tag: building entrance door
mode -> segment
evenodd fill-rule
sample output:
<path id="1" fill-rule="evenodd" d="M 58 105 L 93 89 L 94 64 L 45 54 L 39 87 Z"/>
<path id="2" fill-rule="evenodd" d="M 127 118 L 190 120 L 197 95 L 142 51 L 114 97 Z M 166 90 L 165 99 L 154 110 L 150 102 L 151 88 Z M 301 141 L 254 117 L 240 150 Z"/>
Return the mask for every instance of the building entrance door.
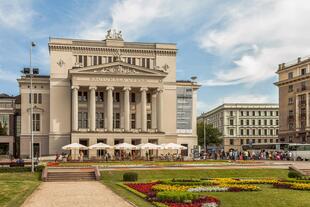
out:
<path id="1" fill-rule="evenodd" d="M 79 144 L 83 145 L 88 147 L 89 145 L 89 140 L 87 139 L 80 139 L 79 142 Z M 82 151 L 84 155 L 84 157 L 88 157 L 88 150 L 82 150 Z"/>
<path id="2" fill-rule="evenodd" d="M 34 158 L 40 157 L 40 144 L 38 143 L 33 143 L 33 148 Z"/>

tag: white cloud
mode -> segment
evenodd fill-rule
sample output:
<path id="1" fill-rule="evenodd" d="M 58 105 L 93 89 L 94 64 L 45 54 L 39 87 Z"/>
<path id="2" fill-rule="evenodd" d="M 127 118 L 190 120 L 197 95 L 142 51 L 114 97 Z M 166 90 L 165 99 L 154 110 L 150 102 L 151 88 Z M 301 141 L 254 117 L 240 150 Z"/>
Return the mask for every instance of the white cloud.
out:
<path id="1" fill-rule="evenodd" d="M 110 7 L 110 19 L 105 16 L 95 18 L 92 14 L 84 23 L 87 26 L 79 32 L 81 37 L 91 39 L 102 39 L 106 36 L 106 31 L 111 28 L 115 29 L 122 30 L 126 40 L 135 40 L 141 36 L 156 31 L 164 30 L 168 27 L 169 29 L 180 30 L 189 27 L 191 20 L 195 17 L 194 12 L 202 8 L 200 7 L 207 4 L 200 1 L 177 0 L 179 1 L 165 0 L 147 1 L 143 0 L 125 0 L 121 1 L 118 1 Z M 158 28 L 158 23 L 163 22 Z M 102 7 L 99 4 L 98 8 Z"/>
<path id="2" fill-rule="evenodd" d="M 200 46 L 210 52 L 215 53 L 226 58 L 231 58 L 234 66 L 229 68 L 221 68 L 214 74 L 215 78 L 201 82 L 205 85 L 228 85 L 244 83 L 254 83 L 265 80 L 274 76 L 277 69 L 277 64 L 289 61 L 298 57 L 310 54 L 310 48 L 308 44 L 310 41 L 310 27 L 307 25 L 310 20 L 310 6 L 309 1 L 305 0 L 297 1 L 283 0 L 279 1 L 275 0 L 257 0 L 255 1 L 247 1 L 246 3 L 242 1 L 232 7 L 228 7 L 221 12 L 226 13 L 225 21 L 222 21 L 222 26 L 217 28 L 207 29 L 199 40 Z"/>
<path id="3" fill-rule="evenodd" d="M 33 9 L 32 11 L 30 1 L 27 0 L 23 1 L 11 0 L 7 1 L 3 0 L 4 1 L 0 1 L 0 27 L 6 27 L 13 28 L 19 30 L 31 26 L 31 19 L 34 14 Z"/>

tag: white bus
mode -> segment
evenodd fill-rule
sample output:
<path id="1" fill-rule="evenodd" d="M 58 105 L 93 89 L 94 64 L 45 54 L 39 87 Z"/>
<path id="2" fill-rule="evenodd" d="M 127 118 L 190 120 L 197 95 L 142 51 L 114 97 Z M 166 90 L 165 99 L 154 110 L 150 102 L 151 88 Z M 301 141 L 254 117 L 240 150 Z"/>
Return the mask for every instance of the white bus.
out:
<path id="1" fill-rule="evenodd" d="M 310 144 L 289 144 L 289 149 L 288 149 L 292 154 L 292 158 L 295 160 L 301 161 L 304 160 L 310 160 Z"/>
<path id="2" fill-rule="evenodd" d="M 285 143 L 254 143 L 252 144 L 248 144 L 242 145 L 242 149 L 243 151 L 248 150 L 254 151 L 256 152 L 265 151 L 272 152 L 270 151 L 275 151 L 279 152 L 286 151 L 288 150 L 289 144 Z"/>

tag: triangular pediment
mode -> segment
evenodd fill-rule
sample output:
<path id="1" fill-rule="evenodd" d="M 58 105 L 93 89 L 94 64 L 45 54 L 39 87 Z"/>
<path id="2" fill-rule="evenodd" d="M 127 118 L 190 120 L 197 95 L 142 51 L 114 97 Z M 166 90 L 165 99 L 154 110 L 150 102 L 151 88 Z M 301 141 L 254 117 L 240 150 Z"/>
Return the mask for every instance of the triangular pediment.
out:
<path id="1" fill-rule="evenodd" d="M 109 63 L 98 65 L 84 67 L 78 68 L 74 68 L 69 71 L 70 74 L 92 74 L 105 75 L 103 74 L 110 75 L 127 75 L 148 76 L 153 76 L 164 77 L 168 74 L 167 73 L 159 70 L 154 69 L 150 69 L 139 66 L 126 63 L 122 62 L 112 62 L 114 63 Z"/>

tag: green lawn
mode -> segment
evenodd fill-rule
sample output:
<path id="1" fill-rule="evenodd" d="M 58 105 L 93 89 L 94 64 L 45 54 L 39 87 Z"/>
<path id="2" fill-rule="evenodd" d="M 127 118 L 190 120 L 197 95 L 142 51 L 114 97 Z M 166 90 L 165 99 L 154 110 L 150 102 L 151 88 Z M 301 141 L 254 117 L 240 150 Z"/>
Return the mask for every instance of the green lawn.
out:
<path id="1" fill-rule="evenodd" d="M 246 207 L 250 206 L 261 207 L 269 207 L 267 206 L 278 207 L 286 206 L 295 207 L 301 207 L 310 206 L 310 191 L 302 191 L 272 188 L 270 185 L 260 185 L 263 191 L 253 192 L 219 192 L 207 193 L 205 194 L 215 196 L 221 200 L 221 207 Z M 288 170 L 274 169 L 247 169 L 229 170 L 221 169 L 219 170 L 181 170 L 137 171 L 140 182 L 162 179 L 181 178 L 230 177 L 239 178 L 243 177 L 254 178 L 262 177 L 269 178 L 287 178 Z M 139 197 L 117 185 L 117 182 L 122 182 L 122 176 L 125 171 L 112 171 L 108 172 L 102 172 L 102 182 L 109 187 L 119 195 L 141 207 L 151 207 L 154 206 Z"/>
<path id="2" fill-rule="evenodd" d="M 38 173 L 33 174 L 29 172 L 22 172 L 18 173 L 0 173 L 0 206 L 3 207 L 15 207 L 20 206 L 29 195 L 37 188 L 40 183 L 39 178 L 40 174 Z"/>
<path id="3" fill-rule="evenodd" d="M 226 160 L 203 160 L 201 161 L 182 161 L 184 162 L 178 161 L 119 161 L 99 162 L 90 162 L 78 163 L 80 162 L 72 163 L 60 163 L 60 166 L 104 166 L 123 165 L 143 165 L 148 166 L 152 165 L 161 166 L 169 166 L 187 164 L 227 164 L 230 162 Z"/>

